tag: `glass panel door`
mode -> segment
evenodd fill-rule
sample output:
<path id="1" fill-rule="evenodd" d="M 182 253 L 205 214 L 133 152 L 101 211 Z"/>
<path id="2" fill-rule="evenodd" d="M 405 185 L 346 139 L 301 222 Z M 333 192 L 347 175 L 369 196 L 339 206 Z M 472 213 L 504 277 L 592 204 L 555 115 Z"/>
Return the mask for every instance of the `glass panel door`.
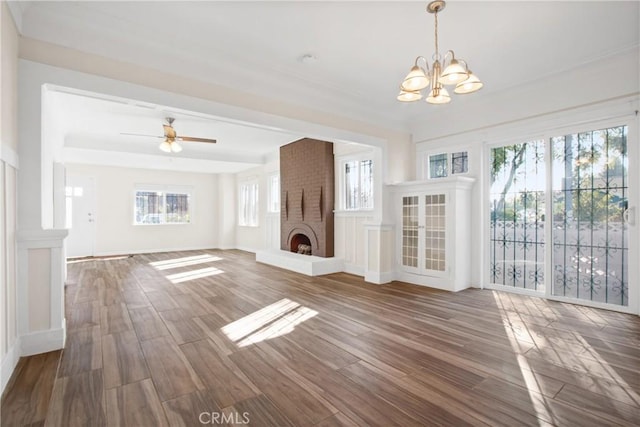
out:
<path id="1" fill-rule="evenodd" d="M 418 236 L 419 228 L 418 229 L 419 200 L 419 196 L 406 196 L 402 198 L 402 266 L 418 268 L 418 250 L 419 240 Z"/>
<path id="2" fill-rule="evenodd" d="M 425 205 L 425 252 L 424 257 L 426 270 L 445 271 L 445 221 L 446 217 L 445 212 L 445 194 L 424 195 Z"/>
<path id="3" fill-rule="evenodd" d="M 627 126 L 611 128 L 552 138 L 553 174 L 553 295 L 626 306 L 628 302 L 628 229 L 623 216 L 627 208 L 628 184 Z"/>
<path id="4" fill-rule="evenodd" d="M 490 283 L 544 292 L 544 271 L 545 243 L 544 239 L 546 172 L 545 165 L 545 145 L 543 139 L 519 144 L 499 147 L 491 149 L 491 182 L 490 197 L 491 205 L 490 228 Z"/>

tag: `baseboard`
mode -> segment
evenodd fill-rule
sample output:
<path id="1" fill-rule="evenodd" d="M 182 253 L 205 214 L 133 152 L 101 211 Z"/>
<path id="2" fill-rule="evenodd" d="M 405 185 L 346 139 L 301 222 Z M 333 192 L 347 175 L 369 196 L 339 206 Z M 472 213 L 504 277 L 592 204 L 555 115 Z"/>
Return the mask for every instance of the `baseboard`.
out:
<path id="1" fill-rule="evenodd" d="M 344 266 L 344 272 L 346 273 L 355 275 L 363 277 L 365 276 L 365 272 L 364 267 L 355 264 L 351 264 L 345 263 Z"/>
<path id="2" fill-rule="evenodd" d="M 65 329 L 63 328 L 35 332 L 21 336 L 21 347 L 20 356 L 28 356 L 63 349 L 65 341 Z"/>
<path id="3" fill-rule="evenodd" d="M 374 272 L 368 271 L 364 273 L 364 280 L 369 283 L 379 284 L 383 284 L 388 283 L 394 280 L 394 272 Z"/>
<path id="4" fill-rule="evenodd" d="M 129 250 L 111 251 L 97 252 L 93 255 L 96 257 L 106 257 L 117 256 L 121 255 L 124 256 L 132 254 L 143 254 L 152 253 L 173 252 L 188 251 L 205 250 L 209 250 L 216 249 L 215 245 L 210 246 L 192 247 L 169 248 L 165 248 L 159 249 L 155 248 L 151 249 Z"/>
<path id="5" fill-rule="evenodd" d="M 255 248 L 251 248 L 243 246 L 237 246 L 231 249 L 235 249 L 255 254 L 258 250 Z"/>
<path id="6" fill-rule="evenodd" d="M 15 342 L 13 346 L 9 348 L 7 352 L 2 359 L 0 367 L 0 395 L 3 393 L 16 367 L 20 357 L 20 353 L 21 343 L 19 336 Z"/>

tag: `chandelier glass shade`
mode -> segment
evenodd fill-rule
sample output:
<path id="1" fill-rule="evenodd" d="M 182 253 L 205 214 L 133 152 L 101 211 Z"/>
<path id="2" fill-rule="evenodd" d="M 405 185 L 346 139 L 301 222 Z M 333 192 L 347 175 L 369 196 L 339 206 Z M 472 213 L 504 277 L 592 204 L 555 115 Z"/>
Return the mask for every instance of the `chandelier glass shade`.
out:
<path id="1" fill-rule="evenodd" d="M 443 56 L 439 54 L 438 37 L 438 13 L 445 8 L 445 0 L 435 0 L 428 4 L 427 11 L 435 16 L 435 52 L 433 56 L 433 63 L 431 67 L 425 57 L 418 56 L 406 77 L 402 81 L 397 99 L 402 102 L 414 102 L 423 98 L 423 91 L 430 86 L 431 90 L 426 94 L 426 102 L 433 104 L 444 104 L 450 102 L 451 98 L 445 85 L 454 85 L 454 94 L 466 94 L 475 92 L 482 88 L 483 84 L 477 76 L 470 71 L 465 60 L 457 59 L 451 49 Z"/>

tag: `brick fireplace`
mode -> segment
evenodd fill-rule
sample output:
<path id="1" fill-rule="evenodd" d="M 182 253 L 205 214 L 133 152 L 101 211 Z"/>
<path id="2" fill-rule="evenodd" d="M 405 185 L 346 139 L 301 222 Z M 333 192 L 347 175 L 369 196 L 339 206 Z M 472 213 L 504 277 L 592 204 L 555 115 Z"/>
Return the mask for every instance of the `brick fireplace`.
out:
<path id="1" fill-rule="evenodd" d="M 305 138 L 280 147 L 281 218 L 281 250 L 323 257 L 334 257 L 334 160 L 333 143 Z"/>

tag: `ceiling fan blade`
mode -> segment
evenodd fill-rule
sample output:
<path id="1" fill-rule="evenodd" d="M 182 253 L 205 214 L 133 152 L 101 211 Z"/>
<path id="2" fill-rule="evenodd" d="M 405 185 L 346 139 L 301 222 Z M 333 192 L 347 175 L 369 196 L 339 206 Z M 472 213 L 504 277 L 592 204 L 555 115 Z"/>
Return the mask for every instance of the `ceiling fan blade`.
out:
<path id="1" fill-rule="evenodd" d="M 213 139 L 201 138 L 196 137 L 181 136 L 176 138 L 181 141 L 192 142 L 217 143 L 217 140 Z"/>
<path id="2" fill-rule="evenodd" d="M 120 135 L 135 136 L 147 137 L 160 138 L 165 138 L 165 136 L 151 135 L 146 134 L 130 133 L 120 133 Z"/>

